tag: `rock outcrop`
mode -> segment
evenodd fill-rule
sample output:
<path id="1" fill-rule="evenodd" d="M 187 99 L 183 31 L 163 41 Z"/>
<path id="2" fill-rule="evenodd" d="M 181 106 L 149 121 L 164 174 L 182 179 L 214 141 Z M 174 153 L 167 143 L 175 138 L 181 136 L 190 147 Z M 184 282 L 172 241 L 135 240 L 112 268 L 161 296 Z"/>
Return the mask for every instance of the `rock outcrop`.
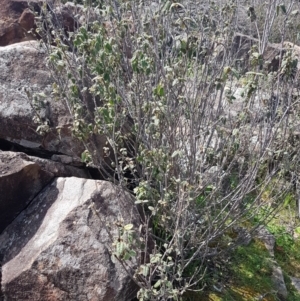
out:
<path id="1" fill-rule="evenodd" d="M 274 238 L 274 235 L 270 233 L 266 227 L 262 226 L 259 226 L 256 232 L 256 237 L 261 240 L 264 244 L 270 255 L 270 256 L 274 258 L 275 236 Z"/>
<path id="2" fill-rule="evenodd" d="M 83 6 L 79 5 L 75 6 L 74 3 L 70 2 L 63 4 L 59 1 L 53 0 L 1 0 L 0 13 L 0 47 L 9 45 L 25 41 L 40 39 L 42 37 L 36 32 L 35 17 L 41 13 L 41 9 L 40 6 L 46 2 L 48 11 L 52 13 L 55 12 L 55 17 L 52 21 L 53 25 L 64 29 L 66 33 L 68 32 L 72 32 L 79 26 L 79 22 L 84 20 L 84 14 Z M 88 15 L 92 17 L 93 13 L 92 11 Z"/>
<path id="3" fill-rule="evenodd" d="M 1 195 L 0 204 L 0 234 L 13 220 L 31 201 L 42 189 L 45 186 L 50 182 L 52 178 L 51 173 L 41 169 L 38 165 L 33 162 L 28 161 L 14 155 L 13 153 L 9 154 L 5 154 L 1 152 L 0 155 L 0 197 Z"/>
<path id="4" fill-rule="evenodd" d="M 276 293 L 279 300 L 286 300 L 286 299 L 288 295 L 288 291 L 285 282 L 283 272 L 281 268 L 278 264 L 274 258 L 274 256 L 275 238 L 273 234 L 271 234 L 267 228 L 263 226 L 260 226 L 257 230 L 255 234 L 255 237 L 263 242 L 270 255 L 273 259 L 269 261 L 272 268 L 272 273 L 271 277 L 273 284 L 276 289 Z"/>
<path id="5" fill-rule="evenodd" d="M 0 233 L 8 226 L 21 211 L 25 209 L 30 202 L 56 177 L 61 176 L 66 177 L 75 176 L 83 178 L 89 177 L 88 173 L 84 170 L 49 160 L 28 156 L 22 153 L 6 152 L 0 151 L 0 229 Z"/>
<path id="6" fill-rule="evenodd" d="M 215 51 L 217 59 L 221 61 L 224 57 L 224 55 L 228 54 L 234 58 L 236 62 L 236 66 L 244 70 L 244 71 L 248 71 L 251 63 L 250 60 L 251 47 L 259 45 L 259 40 L 250 36 L 240 33 L 236 32 L 232 39 L 231 48 L 224 50 L 222 43 L 216 47 Z M 284 42 L 283 44 L 269 43 L 265 47 L 264 52 L 261 57 L 262 61 L 266 63 L 264 67 L 269 72 L 275 72 L 279 70 L 281 57 L 285 54 L 287 50 L 293 50 L 298 57 L 300 52 L 298 46 L 292 43 Z M 256 51 L 253 50 L 252 52 L 259 52 L 258 48 Z M 299 69 L 300 65 L 298 64 L 297 68 Z"/>
<path id="7" fill-rule="evenodd" d="M 136 288 L 123 268 L 111 253 L 112 238 L 118 238 L 118 229 L 117 222 L 132 223 L 136 228 L 139 224 L 138 214 L 130 196 L 121 191 L 115 186 L 108 182 L 74 178 L 58 178 L 41 192 L 34 200 L 0 236 L 0 258 L 2 258 L 2 283 L 1 292 L 5 300 L 31 301 L 70 300 L 85 301 L 89 300 L 106 301 L 130 301 L 136 292 Z M 95 215 L 91 208 L 92 203 L 100 216 Z M 130 260 L 129 266 L 134 267 L 136 261 Z"/>
<path id="8" fill-rule="evenodd" d="M 139 215 L 131 197 L 110 183 L 90 179 L 90 174 L 80 159 L 84 147 L 82 142 L 73 137 L 71 131 L 72 119 L 67 106 L 62 99 L 54 100 L 51 94 L 53 81 L 46 67 L 46 52 L 36 40 L 39 36 L 27 32 L 35 28 L 34 13 L 39 11 L 39 3 L 43 2 L 53 5 L 55 1 L 41 0 L 2 0 L 0 9 L 0 195 L 0 300 L 29 300 L 36 301 L 65 300 L 128 301 L 135 297 L 137 288 L 116 258 L 112 255 L 113 241 L 118 237 L 119 223 L 133 223 L 135 228 L 140 225 Z M 73 31 L 78 24 L 74 16 L 74 7 L 69 5 L 58 7 L 55 25 L 61 26 L 67 31 Z M 106 144 L 105 136 L 99 136 L 92 140 L 101 154 Z M 43 98 L 38 108 L 33 103 L 33 93 L 43 93 Z M 39 125 L 46 125 L 47 130 L 42 134 L 35 131 Z M 135 268 L 137 258 L 129 261 L 128 268 Z M 34 121 L 34 116 L 38 116 L 40 124 Z M 90 209 L 92 204 L 98 213 Z"/>
<path id="9" fill-rule="evenodd" d="M 274 261 L 273 263 L 272 270 L 272 274 L 271 278 L 276 289 L 277 295 L 280 301 L 281 300 L 286 300 L 288 296 L 288 292 L 284 279 L 283 272 L 280 266 Z"/>
<path id="10" fill-rule="evenodd" d="M 45 63 L 46 55 L 44 50 L 40 48 L 39 42 L 35 41 L 28 41 L 0 48 L 0 138 L 11 141 L 30 148 L 39 148 L 79 158 L 84 148 L 83 144 L 72 136 L 70 128 L 72 121 L 69 111 L 65 103 L 61 100 L 55 101 L 51 94 L 51 85 L 53 81 L 51 79 Z M 36 132 L 38 124 L 34 123 L 33 118 L 37 114 L 42 122 L 47 125 L 48 129 L 42 136 Z M 33 95 L 35 92 L 40 93 L 44 93 L 46 97 L 42 100 L 41 107 L 36 111 L 33 107 Z M 102 151 L 107 142 L 104 137 L 97 137 L 98 149 Z M 29 98 L 26 91 L 30 91 Z"/>
<path id="11" fill-rule="evenodd" d="M 25 0 L 2 0 L 0 8 L 0 46 L 6 46 L 11 44 L 20 42 L 24 41 L 33 40 L 36 38 L 34 34 L 27 32 L 34 28 L 34 19 L 35 15 L 31 9 L 36 10 L 39 8 L 38 3 L 42 1 L 34 0 L 27 1 Z"/>
<path id="12" fill-rule="evenodd" d="M 300 291 L 300 278 L 294 277 L 290 277 L 291 279 L 292 284 L 299 293 Z"/>

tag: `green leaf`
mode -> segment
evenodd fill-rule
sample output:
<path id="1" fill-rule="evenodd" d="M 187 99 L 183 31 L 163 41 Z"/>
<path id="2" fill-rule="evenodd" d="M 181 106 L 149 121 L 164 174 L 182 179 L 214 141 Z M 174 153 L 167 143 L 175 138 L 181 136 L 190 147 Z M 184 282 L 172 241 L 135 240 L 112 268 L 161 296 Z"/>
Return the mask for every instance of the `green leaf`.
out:
<path id="1" fill-rule="evenodd" d="M 280 6 L 281 9 L 283 13 L 284 14 L 288 13 L 286 12 L 286 8 L 284 4 L 283 4 L 281 5 Z"/>
<path id="2" fill-rule="evenodd" d="M 235 128 L 234 130 L 233 128 L 232 134 L 233 136 L 237 136 L 239 133 L 239 129 Z"/>
<path id="3" fill-rule="evenodd" d="M 281 4 L 276 7 L 276 13 L 278 17 L 280 10 L 281 10 L 283 14 L 286 14 L 286 8 L 284 4 Z"/>
<path id="4" fill-rule="evenodd" d="M 84 162 L 85 162 L 87 157 L 85 152 L 84 151 L 81 155 L 81 161 Z"/>
<path id="5" fill-rule="evenodd" d="M 125 253 L 123 257 L 123 260 L 130 260 L 131 258 L 136 256 L 136 252 L 132 250 L 130 250 L 126 252 Z"/>
<path id="6" fill-rule="evenodd" d="M 154 94 L 161 97 L 165 96 L 165 93 L 164 88 L 161 84 L 157 84 L 159 85 L 154 89 Z"/>
<path id="7" fill-rule="evenodd" d="M 175 150 L 171 156 L 173 158 L 177 156 L 181 156 L 182 152 L 180 150 L 176 150 L 176 152 Z"/>
<path id="8" fill-rule="evenodd" d="M 46 98 L 47 97 L 45 93 L 41 92 L 43 93 L 37 93 L 38 96 L 42 98 Z"/>
<path id="9" fill-rule="evenodd" d="M 160 97 L 161 95 L 161 97 L 165 95 L 164 89 L 162 86 L 160 87 L 158 93 Z"/>
<path id="10" fill-rule="evenodd" d="M 150 269 L 148 266 L 144 265 L 140 268 L 143 268 L 141 270 L 141 274 L 145 276 L 145 277 L 148 276 Z"/>
<path id="11" fill-rule="evenodd" d="M 106 72 L 103 77 L 104 80 L 106 81 L 110 81 L 110 75 Z"/>
<path id="12" fill-rule="evenodd" d="M 126 247 L 125 243 L 121 241 L 122 242 L 118 242 L 116 245 L 116 254 L 118 257 L 122 256 L 126 248 Z"/>
<path id="13" fill-rule="evenodd" d="M 171 5 L 171 2 L 170 1 L 166 1 L 166 2 L 162 9 L 162 12 L 165 12 L 169 10 Z"/>
<path id="14" fill-rule="evenodd" d="M 107 43 L 106 42 L 105 46 L 104 46 L 107 51 L 107 52 L 111 53 L 112 52 L 112 48 L 111 44 Z"/>
<path id="15" fill-rule="evenodd" d="M 159 280 L 154 284 L 154 286 L 152 287 L 157 288 L 161 286 L 161 282 L 163 281 Z"/>
<path id="16" fill-rule="evenodd" d="M 262 56 L 257 52 L 253 52 L 255 53 L 252 53 L 252 56 L 257 59 L 258 59 Z"/>
<path id="17" fill-rule="evenodd" d="M 295 16 L 299 14 L 299 10 L 295 10 L 290 13 L 292 14 L 290 15 Z"/>
<path id="18" fill-rule="evenodd" d="M 127 231 L 131 230 L 133 228 L 133 224 L 128 224 L 124 226 L 124 230 Z"/>
<path id="19" fill-rule="evenodd" d="M 151 257 L 150 262 L 151 263 L 158 263 L 160 260 L 160 256 L 159 255 L 161 254 L 156 254 L 156 255 Z"/>
<path id="20" fill-rule="evenodd" d="M 236 79 L 239 79 L 240 78 L 240 74 L 239 73 L 236 69 L 232 68 L 231 69 L 232 73 Z"/>

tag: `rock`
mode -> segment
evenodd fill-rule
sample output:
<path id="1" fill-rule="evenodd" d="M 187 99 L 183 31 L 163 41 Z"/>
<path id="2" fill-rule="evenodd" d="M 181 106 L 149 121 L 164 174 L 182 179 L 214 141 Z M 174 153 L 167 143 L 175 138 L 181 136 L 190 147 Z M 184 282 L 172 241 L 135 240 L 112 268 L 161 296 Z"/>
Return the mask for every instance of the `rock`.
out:
<path id="1" fill-rule="evenodd" d="M 274 263 L 272 270 L 272 279 L 274 286 L 276 289 L 279 300 L 286 300 L 288 295 L 288 293 L 284 279 L 283 273 L 281 268 L 276 264 L 278 263 Z"/>
<path id="2" fill-rule="evenodd" d="M 292 277 L 290 277 L 291 281 L 293 285 L 300 294 L 300 278 Z"/>
<path id="3" fill-rule="evenodd" d="M 69 8 L 68 2 L 64 4 L 56 6 L 55 11 L 54 9 L 55 15 L 55 19 L 54 17 L 55 25 L 59 28 L 64 28 L 65 32 L 73 32 L 79 27 L 79 23 L 75 17 L 76 13 Z M 74 7 L 78 6 L 72 3 Z M 83 10 L 77 13 L 83 13 Z"/>
<path id="4" fill-rule="evenodd" d="M 236 242 L 240 245 L 247 246 L 251 243 L 252 239 L 251 233 L 246 229 L 246 228 L 238 226 L 234 226 L 232 230 L 237 235 L 236 240 Z"/>
<path id="5" fill-rule="evenodd" d="M 99 16 L 101 16 L 101 12 L 99 8 L 94 7 L 90 8 L 83 6 L 85 5 L 76 4 L 73 2 L 68 1 L 62 4 L 57 3 L 54 10 L 54 11 L 59 19 L 60 17 L 62 20 L 66 20 L 64 23 L 64 29 L 70 31 L 72 31 L 77 28 L 79 24 L 83 24 L 90 23 L 90 24 L 98 20 L 99 20 Z"/>
<path id="6" fill-rule="evenodd" d="M 33 12 L 28 8 L 26 8 L 21 15 L 18 21 L 18 23 L 24 30 L 29 31 L 35 27 L 35 16 Z"/>
<path id="7" fill-rule="evenodd" d="M 250 50 L 254 45 L 259 45 L 259 40 L 250 36 L 239 33 L 235 33 L 234 37 L 232 42 L 231 53 L 236 59 L 239 65 L 247 70 L 248 70 L 249 66 Z M 268 71 L 277 71 L 279 68 L 279 63 L 280 63 L 278 55 L 280 54 L 281 48 L 281 44 L 273 44 L 269 43 L 266 47 L 262 57 L 264 61 L 268 62 Z"/>
<path id="8" fill-rule="evenodd" d="M 30 9 L 38 10 L 38 6 L 39 0 L 32 0 L 28 1 L 24 0 L 1 0 L 0 15 L 0 46 L 6 46 L 11 44 L 29 40 L 35 39 L 34 35 L 27 32 L 34 27 L 34 13 Z"/>
<path id="9" fill-rule="evenodd" d="M 53 174 L 54 177 L 73 177 L 86 178 L 90 178 L 88 171 L 82 168 L 78 168 L 72 165 L 73 161 L 63 162 L 53 160 L 49 160 L 37 157 L 31 156 L 27 156 L 24 154 L 17 154 L 23 157 L 21 158 L 29 158 L 26 160 L 29 160 L 37 164 L 44 170 Z M 71 165 L 67 165 L 67 164 L 71 164 Z"/>
<path id="10" fill-rule="evenodd" d="M 271 234 L 263 225 L 259 227 L 258 228 L 256 231 L 255 236 L 259 239 L 264 243 L 266 248 L 271 256 L 274 257 L 275 238 L 273 234 Z"/>
<path id="11" fill-rule="evenodd" d="M 1 152 L 0 155 L 0 227 L 0 234 L 13 220 L 32 200 L 52 179 L 53 175 L 46 171 L 41 169 L 39 165 L 33 162 L 24 160 L 12 153 L 7 153 Z"/>
<path id="12" fill-rule="evenodd" d="M 57 162 L 53 162 L 49 160 L 28 156 L 22 153 L 6 152 L 0 151 L 0 234 L 14 219 L 33 199 L 36 195 L 56 177 L 61 176 L 65 177 L 74 176 L 85 178 L 89 176 L 86 171 L 70 166 L 66 166 Z"/>
<path id="13" fill-rule="evenodd" d="M 0 138 L 14 142 L 30 148 L 39 148 L 64 155 L 75 157 L 80 160 L 81 154 L 85 148 L 81 142 L 73 137 L 70 128 L 72 120 L 66 104 L 59 100 L 55 101 L 51 95 L 52 87 L 52 80 L 45 64 L 46 55 L 44 50 L 40 48 L 39 42 L 35 41 L 28 41 L 0 48 Z M 43 122 L 47 125 L 48 129 L 42 136 L 36 132 L 38 124 L 34 123 L 33 118 L 38 113 Z M 31 96 L 35 93 L 44 93 L 46 96 L 41 104 L 41 108 L 35 111 L 32 104 L 33 97 Z M 103 148 L 106 144 L 106 140 L 104 136 L 97 136 L 97 148 L 103 156 Z M 31 91 L 28 98 L 27 91 Z"/>
<path id="14" fill-rule="evenodd" d="M 0 236 L 0 258 L 2 258 L 2 275 L 1 292 L 5 300 L 31 301 L 70 300 L 84 301 L 88 300 L 107 301 L 127 301 L 134 297 L 136 288 L 131 279 L 111 253 L 112 239 L 118 237 L 118 230 L 116 222 L 123 220 L 125 224 L 132 223 L 136 229 L 139 225 L 139 216 L 130 195 L 125 193 L 109 182 L 74 178 L 57 178 L 54 182 L 41 192 L 30 205 Z M 133 260 L 127 261 L 129 269 L 135 267 L 137 261 Z M 90 209 L 93 202 L 99 213 L 100 218 Z"/>
<path id="15" fill-rule="evenodd" d="M 229 50 L 230 52 L 230 56 L 234 58 L 236 63 L 236 67 L 244 72 L 248 71 L 250 67 L 250 51 L 253 46 L 259 46 L 259 40 L 251 36 L 236 32 L 233 37 L 230 49 L 225 49 L 221 42 L 214 50 L 217 60 L 222 61 L 226 52 Z M 265 63 L 264 66 L 265 71 L 271 72 L 275 72 L 279 70 L 280 66 L 280 55 L 286 53 L 286 51 L 292 49 L 295 55 L 299 58 L 300 51 L 300 47 L 292 43 L 285 41 L 283 44 L 279 43 L 268 43 L 266 46 L 262 55 L 262 58 Z M 298 70 L 300 67 L 300 63 L 298 63 L 297 68 Z"/>
<path id="16" fill-rule="evenodd" d="M 48 9 L 51 14 L 55 13 L 55 17 L 52 19 L 52 23 L 60 28 L 64 28 L 65 32 L 72 32 L 80 25 L 75 15 L 80 16 L 80 19 L 89 18 L 93 15 L 93 21 L 96 21 L 95 10 L 88 13 L 84 12 L 83 6 L 74 4 L 69 2 L 61 5 L 60 1 L 52 0 L 1 0 L 0 15 L 0 46 L 5 46 L 25 41 L 39 39 L 42 37 L 34 30 L 36 29 L 35 20 L 35 13 L 39 14 L 41 10 L 39 5 L 46 2 Z M 99 16 L 98 12 L 97 16 Z"/>
<path id="17" fill-rule="evenodd" d="M 243 112 L 248 112 L 250 115 L 252 120 L 256 120 L 258 121 L 265 117 L 267 113 L 267 109 L 265 105 L 266 100 L 271 98 L 267 93 L 262 93 L 259 91 L 255 92 L 255 97 L 251 98 L 251 100 L 247 100 L 247 92 L 245 88 L 239 87 L 233 88 L 225 87 L 225 93 L 229 98 L 229 99 L 225 97 L 223 101 L 223 109 L 226 116 L 229 120 L 236 120 L 239 114 Z M 234 97 L 235 98 L 230 100 L 230 97 Z"/>
<path id="18" fill-rule="evenodd" d="M 271 278 L 273 282 L 274 286 L 275 290 L 276 289 L 279 300 L 286 300 L 288 293 L 284 279 L 283 273 L 281 267 L 279 267 L 277 262 L 273 259 L 272 261 L 271 259 L 272 270 L 272 274 Z M 259 239 L 264 243 L 266 248 L 269 252 L 270 256 L 274 258 L 275 237 L 262 225 L 256 230 L 255 237 Z"/>
<path id="19" fill-rule="evenodd" d="M 68 164 L 69 165 L 82 167 L 84 165 L 81 160 L 76 160 L 76 159 L 70 156 L 64 155 L 52 155 L 51 158 L 52 161 L 60 162 L 64 164 Z"/>

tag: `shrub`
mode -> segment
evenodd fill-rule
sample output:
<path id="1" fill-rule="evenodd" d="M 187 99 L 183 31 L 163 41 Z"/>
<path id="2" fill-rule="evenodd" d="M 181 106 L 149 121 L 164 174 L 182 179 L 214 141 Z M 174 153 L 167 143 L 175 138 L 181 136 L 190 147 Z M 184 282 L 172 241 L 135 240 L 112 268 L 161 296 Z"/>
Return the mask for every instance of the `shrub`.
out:
<path id="1" fill-rule="evenodd" d="M 138 300 L 180 300 L 187 290 L 203 290 L 208 260 L 212 260 L 239 242 L 225 234 L 234 226 L 254 217 L 262 205 L 270 210 L 256 223 L 261 223 L 277 208 L 280 197 L 291 188 L 284 179 L 290 176 L 291 165 L 286 164 L 293 153 L 288 143 L 290 113 L 297 109 L 292 95 L 297 81 L 289 72 L 292 61 L 288 59 L 291 52 L 280 51 L 280 70 L 269 73 L 263 56 L 272 28 L 272 20 L 276 20 L 276 5 L 263 6 L 267 17 L 271 17 L 266 28 L 256 28 L 260 39 L 249 51 L 249 63 L 246 71 L 239 67 L 232 41 L 239 25 L 238 14 L 241 9 L 237 1 L 180 1 L 114 1 L 83 1 L 86 5 L 77 7 L 81 15 L 81 23 L 74 32 L 66 32 L 53 21 L 53 15 L 60 3 L 50 12 L 45 8 L 38 24 L 41 35 L 44 39 L 43 45 L 48 51 L 48 66 L 54 76 L 53 92 L 59 100 L 66 101 L 73 118 L 72 131 L 87 148 L 83 155 L 84 162 L 95 165 L 111 180 L 125 189 L 130 188 L 141 211 L 142 225 L 138 232 L 129 225 L 120 225 L 122 235 L 115 244 L 115 254 L 139 286 Z M 138 270 L 131 271 L 126 264 L 134 255 L 141 260 Z M 265 203 L 261 196 L 266 189 L 272 190 L 272 197 Z M 107 136 L 107 145 L 98 146 L 96 142 L 99 135 Z M 285 20 L 291 15 L 291 7 L 284 7 Z M 277 186 L 269 188 L 275 175 Z M 138 255 L 145 252 L 150 253 L 147 257 Z"/>

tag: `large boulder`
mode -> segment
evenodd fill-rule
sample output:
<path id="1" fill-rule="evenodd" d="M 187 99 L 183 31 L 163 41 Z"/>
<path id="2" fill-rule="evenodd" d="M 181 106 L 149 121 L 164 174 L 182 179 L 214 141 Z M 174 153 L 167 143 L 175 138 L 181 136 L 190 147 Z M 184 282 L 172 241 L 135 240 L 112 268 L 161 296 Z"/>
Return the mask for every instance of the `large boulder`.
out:
<path id="1" fill-rule="evenodd" d="M 224 45 L 221 43 L 214 49 L 216 57 L 220 61 L 224 60 L 224 56 L 229 56 L 235 60 L 236 66 L 244 72 L 249 71 L 251 66 L 250 57 L 251 49 L 254 45 L 257 49 L 251 52 L 259 52 L 258 48 L 259 40 L 251 36 L 236 32 L 232 38 L 231 44 L 229 48 L 224 48 Z M 283 43 L 267 43 L 261 58 L 265 64 L 262 64 L 261 67 L 264 65 L 265 71 L 272 72 L 277 72 L 280 68 L 280 64 L 281 56 L 285 54 L 288 50 L 292 50 L 296 57 L 299 57 L 300 51 L 299 46 L 289 42 L 285 42 Z M 296 68 L 299 69 L 299 63 Z"/>
<path id="2" fill-rule="evenodd" d="M 13 153 L 9 154 L 5 154 L 1 152 L 0 155 L 0 227 L 0 234 L 12 221 L 32 200 L 51 180 L 54 177 L 48 172 L 41 169 L 38 165 L 33 162 L 28 161 L 14 155 Z"/>
<path id="3" fill-rule="evenodd" d="M 41 5 L 46 3 L 49 14 L 53 16 L 53 11 L 56 15 L 52 20 L 53 25 L 62 28 L 67 32 L 74 31 L 79 25 L 76 15 L 82 19 L 85 14 L 82 6 L 77 6 L 70 2 L 63 4 L 59 1 L 55 0 L 1 0 L 0 13 L 0 46 L 4 46 L 25 41 L 39 39 L 42 37 L 36 32 L 35 16 L 41 14 Z"/>
<path id="4" fill-rule="evenodd" d="M 4 46 L 28 40 L 36 39 L 34 35 L 28 32 L 29 31 L 34 28 L 34 10 L 38 10 L 38 4 L 42 1 L 36 0 L 1 0 L 0 13 L 0 46 Z"/>
<path id="5" fill-rule="evenodd" d="M 263 226 L 259 226 L 255 233 L 256 237 L 257 238 L 263 242 L 270 255 L 270 256 L 274 258 L 274 251 L 275 243 L 276 241 L 274 236 L 267 228 Z"/>
<path id="6" fill-rule="evenodd" d="M 100 301 L 130 301 L 136 293 L 136 287 L 121 265 L 112 254 L 111 249 L 113 240 L 119 237 L 119 223 L 132 224 L 137 228 L 140 222 L 138 213 L 131 196 L 125 193 L 109 182 L 74 178 L 57 178 L 54 182 L 41 192 L 30 205 L 0 236 L 0 258 L 2 258 L 2 277 L 1 290 L 4 300 L 33 301 L 46 301 L 50 300 L 79 301 L 95 300 Z M 131 259 L 128 263 L 128 269 L 136 267 L 136 259 Z M 90 209 L 93 204 L 95 210 Z"/>
<path id="7" fill-rule="evenodd" d="M 300 293 L 300 278 L 292 277 L 290 277 L 292 283 L 296 290 Z"/>
<path id="8" fill-rule="evenodd" d="M 275 288 L 276 286 L 277 295 L 280 301 L 281 300 L 287 300 L 288 295 L 288 291 L 284 280 L 284 277 L 282 269 L 280 268 L 276 262 L 273 262 L 272 270 L 272 274 L 271 278 L 274 285 Z"/>
<path id="9" fill-rule="evenodd" d="M 41 48 L 39 42 L 35 41 L 28 41 L 0 48 L 0 138 L 14 142 L 30 148 L 41 148 L 46 150 L 80 158 L 81 154 L 85 148 L 82 142 L 72 137 L 70 127 L 72 120 L 67 105 L 61 100 L 55 101 L 51 94 L 52 89 L 51 86 L 53 82 L 50 77 L 50 73 L 47 69 L 45 62 L 46 56 L 45 50 Z M 33 108 L 33 102 L 32 94 L 43 92 L 46 96 L 37 112 Z M 40 135 L 36 131 L 38 124 L 34 123 L 33 118 L 38 114 L 41 122 L 46 123 L 49 127 L 47 131 Z M 101 153 L 106 143 L 104 136 L 98 136 L 94 142 L 97 143 L 97 148 Z"/>
<path id="10" fill-rule="evenodd" d="M 54 177 L 63 176 L 63 177 L 76 176 L 84 178 L 88 177 L 87 172 L 81 169 L 70 166 L 67 166 L 60 163 L 45 159 L 37 158 L 28 156 L 22 153 L 6 152 L 0 152 L 0 233 L 10 224 L 21 211 L 25 209 L 28 205 L 44 187 L 46 187 Z"/>

